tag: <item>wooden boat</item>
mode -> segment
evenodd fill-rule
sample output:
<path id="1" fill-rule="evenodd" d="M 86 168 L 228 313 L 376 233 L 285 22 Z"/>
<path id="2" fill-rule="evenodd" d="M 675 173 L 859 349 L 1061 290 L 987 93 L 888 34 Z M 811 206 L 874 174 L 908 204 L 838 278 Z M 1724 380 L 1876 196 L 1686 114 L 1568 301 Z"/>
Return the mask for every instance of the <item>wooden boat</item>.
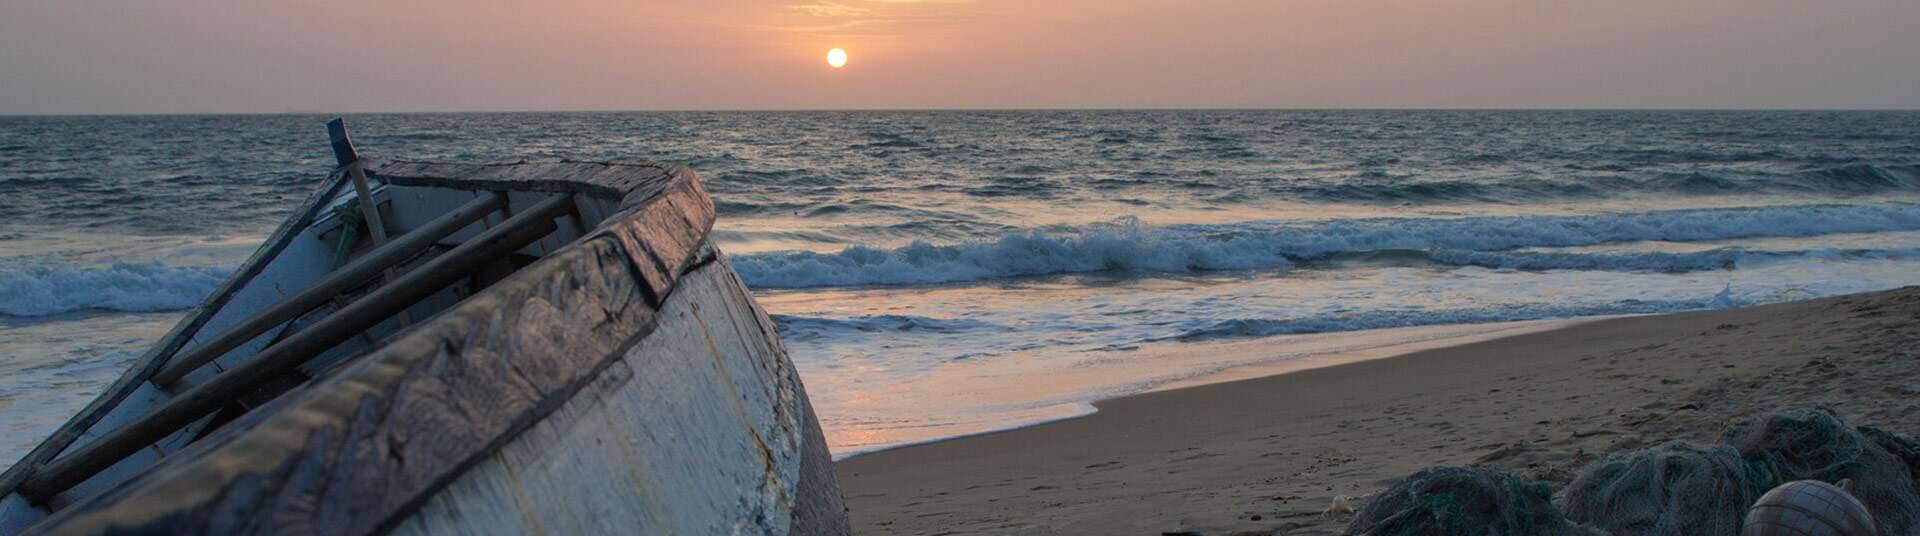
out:
<path id="1" fill-rule="evenodd" d="M 338 119 L 329 125 L 340 167 L 224 284 L 97 399 L 0 478 L 0 534 L 197 533 L 342 534 L 843 534 L 849 530 L 826 446 L 799 379 L 770 322 L 709 238 L 713 205 L 691 170 L 676 166 L 573 162 L 482 165 L 360 160 Z"/>

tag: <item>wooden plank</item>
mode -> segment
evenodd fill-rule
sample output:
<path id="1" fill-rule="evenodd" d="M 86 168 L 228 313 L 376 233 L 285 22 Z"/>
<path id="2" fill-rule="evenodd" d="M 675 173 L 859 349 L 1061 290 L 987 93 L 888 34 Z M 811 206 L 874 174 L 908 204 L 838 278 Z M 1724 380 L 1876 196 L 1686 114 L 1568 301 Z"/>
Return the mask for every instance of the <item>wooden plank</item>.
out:
<path id="1" fill-rule="evenodd" d="M 373 243 L 376 247 L 386 244 L 388 240 L 388 229 L 378 208 L 363 170 L 358 162 L 347 164 L 347 174 L 355 189 L 360 210 L 370 233 Z"/>
<path id="2" fill-rule="evenodd" d="M 625 209 L 599 224 L 602 229 L 625 242 L 634 256 L 633 263 L 645 281 L 650 303 L 658 306 L 672 287 L 676 276 L 699 259 L 702 246 L 710 232 L 714 220 L 713 203 L 696 180 L 687 180 L 649 196 L 634 195 L 627 198 Z"/>

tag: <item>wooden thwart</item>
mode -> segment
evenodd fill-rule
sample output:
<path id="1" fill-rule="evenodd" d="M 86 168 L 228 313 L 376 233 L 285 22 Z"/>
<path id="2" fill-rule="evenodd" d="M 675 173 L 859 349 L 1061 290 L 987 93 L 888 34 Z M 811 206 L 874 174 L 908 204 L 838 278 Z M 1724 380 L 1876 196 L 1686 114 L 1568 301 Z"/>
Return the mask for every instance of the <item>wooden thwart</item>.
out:
<path id="1" fill-rule="evenodd" d="M 40 503 L 108 468 L 138 450 L 227 404 L 234 397 L 259 387 L 261 381 L 289 371 L 322 352 L 396 314 L 468 274 L 474 267 L 527 246 L 557 230 L 556 218 L 577 212 L 572 195 L 558 195 L 548 198 L 340 310 L 257 354 L 253 359 L 175 397 L 151 413 L 41 468 L 21 485 L 17 491 Z"/>
<path id="2" fill-rule="evenodd" d="M 377 273 L 389 270 L 441 240 L 506 205 L 506 194 L 488 191 L 475 199 L 366 254 L 296 294 L 251 317 L 207 342 L 175 356 L 150 379 L 158 386 L 170 386 L 193 371 L 274 327 L 289 321 L 369 279 Z"/>

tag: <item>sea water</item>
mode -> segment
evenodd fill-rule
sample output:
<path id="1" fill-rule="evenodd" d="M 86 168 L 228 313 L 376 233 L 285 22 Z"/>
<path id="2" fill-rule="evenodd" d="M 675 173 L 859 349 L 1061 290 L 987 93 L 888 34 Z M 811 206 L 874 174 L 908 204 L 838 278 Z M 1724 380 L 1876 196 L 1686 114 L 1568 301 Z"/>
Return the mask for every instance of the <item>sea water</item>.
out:
<path id="1" fill-rule="evenodd" d="M 719 208 L 714 238 L 776 321 L 838 454 L 1022 425 L 1086 412 L 1090 401 L 1243 370 L 1510 333 L 1544 320 L 1726 308 L 1920 284 L 1920 114 L 1887 112 L 1370 111 L 957 111 L 927 112 L 554 113 L 370 115 L 347 118 L 363 154 L 485 163 L 548 159 L 679 162 L 697 170 Z M 332 168 L 321 116 L 0 117 L 0 459 L 12 461 L 84 404 L 223 279 Z"/>

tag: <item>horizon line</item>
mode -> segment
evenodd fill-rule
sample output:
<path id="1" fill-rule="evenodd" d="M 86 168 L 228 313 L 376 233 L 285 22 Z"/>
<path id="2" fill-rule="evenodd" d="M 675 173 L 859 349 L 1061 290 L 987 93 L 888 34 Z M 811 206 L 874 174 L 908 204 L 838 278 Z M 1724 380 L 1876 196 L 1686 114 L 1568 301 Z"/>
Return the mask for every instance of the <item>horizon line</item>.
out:
<path id="1" fill-rule="evenodd" d="M 1200 107 L 1169 106 L 1165 107 L 1000 107 L 954 108 L 947 107 L 901 108 L 758 108 L 562 109 L 514 109 L 414 111 L 231 111 L 151 112 L 46 112 L 0 113 L 0 117 L 151 117 L 178 116 L 322 116 L 383 115 L 529 114 L 654 113 L 888 113 L 911 112 L 1136 112 L 1141 111 L 1246 112 L 1295 111 L 1377 111 L 1476 112 L 1917 112 L 1920 107 L 1900 108 L 1842 108 L 1686 107 L 1330 107 Z"/>

